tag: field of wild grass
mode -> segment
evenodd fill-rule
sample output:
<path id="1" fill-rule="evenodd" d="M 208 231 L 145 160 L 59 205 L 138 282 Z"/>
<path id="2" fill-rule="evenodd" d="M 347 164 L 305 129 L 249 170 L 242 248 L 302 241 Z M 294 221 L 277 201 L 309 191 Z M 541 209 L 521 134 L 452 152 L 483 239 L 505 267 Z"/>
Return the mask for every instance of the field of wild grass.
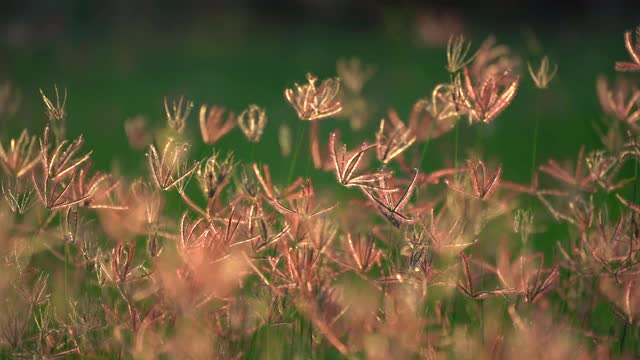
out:
<path id="1" fill-rule="evenodd" d="M 0 356 L 4 358 L 267 359 L 339 358 L 403 359 L 438 358 L 499 359 L 635 358 L 640 356 L 640 195 L 637 190 L 640 153 L 640 28 L 621 34 L 565 33 L 560 37 L 526 31 L 505 36 L 466 34 L 451 21 L 402 37 L 391 29 L 376 35 L 336 34 L 322 28 L 288 35 L 286 44 L 276 33 L 264 32 L 261 39 L 193 36 L 170 44 L 151 41 L 142 49 L 108 38 L 89 43 L 81 38 L 6 52 L 4 81 L 0 91 L 2 189 L 0 199 Z"/>

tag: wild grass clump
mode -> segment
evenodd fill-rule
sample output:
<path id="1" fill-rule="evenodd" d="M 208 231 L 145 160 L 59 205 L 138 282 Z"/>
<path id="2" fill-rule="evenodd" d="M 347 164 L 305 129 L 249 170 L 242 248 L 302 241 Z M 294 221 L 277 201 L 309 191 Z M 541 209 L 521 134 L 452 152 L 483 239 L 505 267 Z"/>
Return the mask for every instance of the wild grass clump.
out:
<path id="1" fill-rule="evenodd" d="M 322 80 L 312 74 L 283 93 L 300 122 L 295 141 L 290 127 L 281 127 L 277 141 L 269 138 L 267 111 L 255 103 L 236 113 L 218 105 L 200 107 L 198 125 L 189 116 L 195 103 L 183 97 L 165 101 L 166 127 L 153 133 L 143 117 L 128 120 L 124 129 L 132 149 L 146 148 L 145 175 L 137 178 L 92 169 L 91 143 L 67 137 L 67 91 L 54 86 L 53 96 L 41 91 L 47 123 L 43 129 L 26 129 L 16 138 L 1 141 L 2 195 L 0 199 L 0 353 L 6 358 L 362 358 L 385 359 L 424 358 L 631 358 L 640 356 L 640 236 L 637 171 L 640 158 L 640 89 L 631 76 L 612 83 L 604 78 L 597 79 L 597 93 L 607 120 L 600 129 L 604 148 L 592 151 L 577 149 L 575 163 L 549 159 L 537 165 L 534 145 L 531 181 L 525 185 L 510 180 L 510 171 L 498 161 L 476 155 L 460 160 L 459 153 L 481 154 L 457 139 L 460 126 L 484 127 L 501 118 L 523 87 L 550 88 L 559 68 L 547 57 L 528 63 L 529 79 L 522 78 L 520 57 L 491 37 L 476 49 L 462 36 L 452 36 L 447 47 L 449 82 L 436 85 L 429 97 L 417 100 L 405 119 L 391 108 L 365 143 L 352 143 L 332 126 L 335 117 L 349 118 L 353 131 L 369 131 L 370 105 L 361 92 L 376 70 L 356 59 L 338 61 L 338 76 Z M 292 153 L 288 182 L 278 183 L 266 163 L 235 157 L 234 150 L 267 142 L 279 142 L 285 157 Z M 304 131 L 308 131 L 309 167 L 335 175 L 335 183 L 321 185 L 294 173 Z M 624 40 L 632 61 L 616 63 L 618 71 L 637 71 L 639 46 L 629 31 Z M 539 246 L 540 234 L 554 226 L 568 229 L 552 246 Z M 238 126 L 247 141 L 225 149 L 217 143 Z M 452 153 L 428 153 L 428 145 L 451 138 L 455 139 Z M 439 157 L 443 168 L 423 172 L 424 157 Z M 194 154 L 196 141 L 213 147 L 205 154 Z M 201 138 L 191 138 L 187 129 L 200 129 Z M 14 106 L 7 97 L 0 114 Z"/>

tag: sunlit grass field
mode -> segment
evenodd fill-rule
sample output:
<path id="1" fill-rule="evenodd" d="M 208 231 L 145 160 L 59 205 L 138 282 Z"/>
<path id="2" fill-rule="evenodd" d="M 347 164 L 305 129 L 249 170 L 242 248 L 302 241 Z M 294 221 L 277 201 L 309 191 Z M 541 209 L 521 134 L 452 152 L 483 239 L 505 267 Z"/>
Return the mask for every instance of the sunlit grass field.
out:
<path id="1" fill-rule="evenodd" d="M 1 143 L 5 146 L 25 128 L 40 139 L 48 120 L 40 89 L 51 99 L 55 88 L 66 89 L 66 135 L 69 140 L 84 136 L 83 154 L 90 150 L 93 169 L 124 178 L 122 199 L 135 193 L 132 180 L 140 178 L 167 203 L 156 220 L 141 231 L 110 229 L 113 219 L 102 210 L 90 211 L 87 203 L 46 207 L 36 185 L 35 206 L 26 214 L 14 215 L 5 208 L 9 232 L 0 234 L 0 242 L 33 241 L 24 264 L 26 273 L 48 273 L 47 301 L 30 306 L 22 340 L 13 345 L 7 340 L 11 327 L 3 323 L 0 353 L 3 357 L 53 357 L 57 353 L 79 358 L 486 358 L 508 358 L 523 349 L 548 346 L 549 359 L 573 354 L 587 358 L 640 356 L 639 309 L 621 307 L 629 322 L 616 315 L 609 295 L 617 285 L 630 302 L 637 303 L 637 262 L 612 285 L 606 268 L 585 276 L 563 265 L 558 243 L 571 249 L 580 238 L 577 224 L 552 214 L 536 197 L 501 189 L 498 206 L 481 196 L 471 201 L 441 180 L 434 187 L 419 184 L 411 198 L 412 216 L 428 218 L 429 207 L 442 214 L 450 207 L 462 212 L 464 237 L 478 242 L 430 264 L 445 273 L 454 267 L 459 278 L 443 280 L 443 288 L 430 284 L 426 295 L 404 283 L 400 270 L 413 271 L 414 245 L 406 245 L 409 224 L 394 225 L 367 192 L 336 183 L 336 172 L 315 167 L 310 150 L 310 120 L 301 120 L 285 97 L 285 89 L 305 84 L 307 72 L 324 79 L 337 76 L 336 61 L 356 57 L 375 70 L 360 94 L 368 106 L 365 127 L 353 130 L 345 113 L 317 121 L 323 153 L 332 132 L 340 131 L 340 140 L 351 152 L 364 141 L 374 145 L 380 122 L 393 107 L 405 122 L 417 100 L 430 97 L 436 84 L 453 83 L 455 74 L 447 72 L 447 41 L 425 45 L 412 28 L 401 22 L 366 31 L 313 24 L 296 28 L 229 24 L 231 32 L 196 26 L 189 30 L 151 33 L 143 27 L 113 32 L 89 29 L 23 46 L 6 45 L 0 50 L 2 79 L 9 81 L 20 98 L 17 112 L 0 120 Z M 595 84 L 599 74 L 616 80 L 615 62 L 628 59 L 621 32 L 606 33 L 584 28 L 542 32 L 525 27 L 511 31 L 466 28 L 474 52 L 490 34 L 519 57 L 519 85 L 513 101 L 492 122 L 468 121 L 466 114 L 443 136 L 412 144 L 405 152 L 420 175 L 451 168 L 464 169 L 446 179 L 463 184 L 468 159 L 483 159 L 491 170 L 501 167 L 500 181 L 529 187 L 537 171 L 552 158 L 572 171 L 582 146 L 586 154 L 603 147 L 600 136 L 611 123 L 600 104 Z M 205 163 L 214 151 L 235 154 L 235 165 L 226 193 L 213 201 L 202 195 L 200 171 L 193 171 L 183 195 L 172 186 L 164 191 L 150 172 L 149 147 L 133 149 L 124 124 L 135 117 L 145 117 L 150 135 L 160 152 L 169 135 L 191 144 L 187 160 Z M 203 288 L 167 284 L 182 276 L 180 241 L 184 241 L 184 213 L 198 225 L 233 239 L 243 251 L 229 250 L 222 266 L 215 262 L 193 270 Z M 505 247 L 518 254 L 544 254 L 544 275 L 558 265 L 559 276 L 551 290 L 533 299 L 501 284 L 502 278 L 489 278 Z M 593 230 L 607 205 L 612 216 L 626 219 L 624 233 L 633 233 L 637 209 L 624 205 L 614 194 L 637 204 L 635 184 L 636 160 L 621 164 L 619 179 L 629 180 L 622 189 L 608 190 L 555 185 L 554 178 L 540 174 L 541 188 L 552 188 L 597 204 L 591 214 Z M 221 106 L 238 114 L 253 103 L 266 110 L 267 122 L 259 142 L 251 143 L 237 126 L 213 145 L 203 143 L 198 122 L 201 104 Z M 298 177 L 311 179 L 318 206 L 338 205 L 322 217 L 337 229 L 330 246 L 319 246 L 312 240 L 326 235 L 314 216 L 300 215 L 291 199 L 283 211 L 278 199 L 270 197 L 257 169 L 267 163 L 274 185 L 281 192 Z M 277 275 L 265 275 L 269 258 L 280 258 L 275 267 L 291 271 L 294 255 L 320 253 L 317 267 L 309 271 L 328 276 L 307 292 L 299 283 L 278 287 Z M 371 268 L 355 270 L 339 261 L 348 252 L 347 240 L 368 228 L 381 256 Z M 81 341 L 72 330 L 73 301 L 97 303 L 98 323 Z M 180 135 L 168 129 L 164 101 L 184 96 L 195 104 Z M 114 257 L 131 254 L 133 246 L 118 248 L 129 241 L 137 246 L 134 264 L 144 264 L 141 286 L 118 280 Z M 84 251 L 79 241 L 65 241 L 72 212 L 76 228 L 90 229 L 101 254 L 76 265 Z M 545 54 L 559 69 L 546 90 L 537 89 L 526 65 L 537 66 Z M 389 182 L 400 189 L 411 188 L 412 176 L 397 160 L 383 165 L 368 159 L 367 170 L 397 172 Z M 9 300 L 23 277 L 21 273 L 0 277 L 0 295 Z M 520 209 L 534 215 L 532 233 L 521 242 L 522 224 L 513 219 Z M 557 342 L 539 340 L 556 321 L 569 329 Z M 274 237 L 267 250 L 245 250 L 244 241 Z M 493 290 L 469 294 L 464 277 L 475 270 L 476 287 Z M 412 298 L 413 317 L 393 312 L 401 301 Z M 2 251 L 7 269 L 22 261 L 15 250 Z M 260 195 L 248 196 L 242 170 L 248 171 Z M 289 128 L 291 154 L 282 155 L 282 127 Z M 42 331 L 43 312 L 59 327 L 49 333 Z M 157 257 L 149 255 L 151 239 L 162 243 L 163 253 Z M 294 234 L 303 223 L 312 235 L 299 242 Z M 630 259 L 635 260 L 637 234 L 630 234 Z M 545 350 L 521 354 L 533 358 L 544 358 Z M 270 323 L 260 311 L 279 313 Z M 136 197 L 126 211 L 131 211 L 137 200 L 151 202 L 148 197 Z M 568 201 L 569 214 L 583 203 Z M 31 231 L 14 225 L 35 222 Z M 221 292 L 208 298 L 197 291 Z M 623 74 L 637 84 L 638 74 Z M 229 236 L 233 224 L 241 235 Z M 234 315 L 261 313 L 234 320 Z M 262 308 L 263 297 L 273 301 Z M 471 205 L 460 211 L 458 202 Z"/>

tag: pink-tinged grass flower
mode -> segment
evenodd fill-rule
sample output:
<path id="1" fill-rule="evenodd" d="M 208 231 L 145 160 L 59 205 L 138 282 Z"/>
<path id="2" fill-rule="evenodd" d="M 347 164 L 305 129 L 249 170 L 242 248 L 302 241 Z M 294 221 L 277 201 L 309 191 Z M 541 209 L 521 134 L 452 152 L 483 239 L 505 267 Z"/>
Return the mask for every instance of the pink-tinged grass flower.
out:
<path id="1" fill-rule="evenodd" d="M 363 64 L 359 58 L 354 57 L 350 59 L 338 59 L 336 67 L 337 75 L 338 73 L 340 79 L 346 88 L 355 94 L 360 94 L 365 84 L 372 78 L 376 71 L 375 67 Z"/>
<path id="2" fill-rule="evenodd" d="M 188 144 L 177 143 L 172 139 L 169 140 L 160 154 L 154 145 L 150 145 L 147 154 L 148 165 L 150 170 L 152 179 L 159 189 L 165 191 L 177 186 L 188 177 L 196 170 L 198 163 L 196 162 L 190 167 L 180 166 L 184 165 L 186 160 L 184 158 L 188 149 Z"/>
<path id="3" fill-rule="evenodd" d="M 385 165 L 395 158 L 399 156 L 415 142 L 416 136 L 412 130 L 407 128 L 394 111 L 389 111 L 389 121 L 381 120 L 378 132 L 376 134 L 376 152 L 378 159 Z"/>
<path id="4" fill-rule="evenodd" d="M 499 44 L 495 36 L 488 36 L 477 50 L 474 61 L 468 66 L 471 76 L 479 82 L 481 82 L 489 78 L 496 78 L 498 85 L 502 87 L 507 85 L 513 80 L 513 76 L 502 76 L 505 74 L 513 74 L 518 73 L 517 69 L 519 68 L 521 61 L 517 56 L 513 54 L 509 47 L 503 44 Z"/>
<path id="5" fill-rule="evenodd" d="M 238 125 L 239 127 L 250 142 L 255 143 L 259 142 L 267 122 L 266 111 L 253 103 L 239 115 L 237 119 Z"/>
<path id="6" fill-rule="evenodd" d="M 557 266 L 550 268 L 544 268 L 544 256 L 540 253 L 519 256 L 515 261 L 511 263 L 507 251 L 507 244 L 501 244 L 499 249 L 497 263 L 496 273 L 506 292 L 512 292 L 520 296 L 528 303 L 533 303 L 539 300 L 542 295 L 552 290 L 557 283 L 560 274 Z"/>
<path id="7" fill-rule="evenodd" d="M 557 64 L 551 65 L 548 57 L 544 56 L 541 61 L 540 66 L 535 72 L 530 62 L 528 66 L 529 73 L 535 85 L 539 89 L 546 89 L 557 73 L 558 68 Z"/>
<path id="8" fill-rule="evenodd" d="M 374 144 L 370 145 L 363 142 L 359 149 L 347 153 L 346 145 L 339 146 L 337 138 L 337 133 L 333 132 L 330 136 L 329 143 L 329 148 L 331 156 L 334 162 L 334 169 L 338 182 L 345 187 L 359 187 L 382 190 L 375 184 L 379 179 L 382 174 L 378 172 L 358 175 L 365 152 L 378 146 Z"/>
<path id="9" fill-rule="evenodd" d="M 36 138 L 35 136 L 29 137 L 27 130 L 23 130 L 20 136 L 16 139 L 11 139 L 7 150 L 0 142 L 0 164 L 6 175 L 18 178 L 22 177 L 32 170 L 40 160 L 37 156 L 37 151 L 35 150 Z"/>
<path id="10" fill-rule="evenodd" d="M 212 106 L 207 110 L 207 105 L 201 105 L 199 116 L 199 121 L 202 138 L 204 143 L 210 145 L 214 144 L 233 129 L 236 125 L 235 113 L 229 111 L 226 120 L 223 120 L 225 109 L 224 107 Z"/>
<path id="11" fill-rule="evenodd" d="M 475 83 L 471 78 L 468 68 L 463 69 L 463 81 L 458 75 L 454 82 L 454 88 L 453 97 L 459 109 L 468 113 L 469 123 L 478 122 L 489 123 L 504 111 L 512 101 L 515 95 L 519 85 L 519 76 L 514 77 L 508 73 L 487 76 Z"/>
<path id="12" fill-rule="evenodd" d="M 78 205 L 92 209 L 101 209 L 122 210 L 127 208 L 125 206 L 114 204 L 112 200 L 111 195 L 119 185 L 119 181 L 114 179 L 112 175 L 100 172 L 96 172 L 89 176 L 90 165 L 81 168 L 78 172 L 77 179 L 71 190 L 71 194 L 72 198 L 84 198 L 85 200 Z"/>
<path id="13" fill-rule="evenodd" d="M 184 99 L 184 96 L 180 96 L 177 101 L 175 99 L 171 101 L 171 106 L 169 106 L 168 100 L 165 96 L 164 100 L 164 104 L 167 121 L 167 123 L 170 128 L 178 133 L 182 134 L 186 126 L 187 120 L 194 105 L 192 101 Z"/>
<path id="14" fill-rule="evenodd" d="M 474 197 L 480 200 L 486 200 L 497 188 L 500 181 L 500 177 L 502 173 L 502 168 L 500 165 L 494 173 L 489 173 L 483 161 L 477 161 L 467 160 L 467 167 L 472 186 L 473 192 L 470 193 L 460 186 L 453 183 L 445 178 L 445 182 L 449 187 L 457 192 Z"/>
<path id="15" fill-rule="evenodd" d="M 636 85 L 629 81 L 624 79 L 619 79 L 611 86 L 604 76 L 599 76 L 597 80 L 597 94 L 604 112 L 608 115 L 630 127 L 632 129 L 637 130 L 637 123 L 640 119 L 640 90 Z"/>
<path id="16" fill-rule="evenodd" d="M 334 205 L 324 208 L 317 205 L 317 201 L 313 185 L 311 180 L 307 179 L 303 186 L 299 196 L 287 200 L 289 207 L 284 202 L 277 200 L 272 201 L 273 207 L 279 212 L 284 215 L 293 215 L 302 219 L 310 219 L 326 213 L 332 210 L 336 206 Z"/>
<path id="17" fill-rule="evenodd" d="M 399 228 L 402 223 L 412 223 L 414 220 L 401 213 L 405 207 L 406 207 L 416 186 L 416 180 L 419 173 L 416 168 L 414 174 L 408 186 L 402 194 L 395 191 L 390 191 L 391 188 L 388 185 L 386 177 L 380 177 L 379 182 L 379 190 L 360 187 L 363 192 L 375 206 L 376 210 L 395 227 Z"/>
<path id="18" fill-rule="evenodd" d="M 134 149 L 143 149 L 152 143 L 152 136 L 148 128 L 148 125 L 145 117 L 139 115 L 131 119 L 126 120 L 124 125 L 125 131 L 129 145 Z"/>
<path id="19" fill-rule="evenodd" d="M 635 72 L 640 71 L 640 26 L 638 26 L 635 31 L 635 43 L 633 39 L 632 31 L 626 31 L 624 35 L 625 46 L 631 58 L 632 62 L 616 62 L 615 67 L 616 71 L 625 72 Z"/>
<path id="20" fill-rule="evenodd" d="M 203 162 L 196 172 L 196 176 L 201 188 L 207 199 L 212 199 L 225 187 L 229 180 L 229 176 L 233 171 L 235 164 L 232 152 L 227 153 L 226 157 L 222 157 L 219 152 L 214 152 L 213 155 Z"/>
<path id="21" fill-rule="evenodd" d="M 301 120 L 313 121 L 331 117 L 338 114 L 342 110 L 342 106 L 340 102 L 337 98 L 340 86 L 340 80 L 337 78 L 324 79 L 319 86 L 315 86 L 318 78 L 311 74 L 307 74 L 308 83 L 304 85 L 295 84 L 295 89 L 285 89 L 285 97 L 294 109 Z"/>
<path id="22" fill-rule="evenodd" d="M 368 235 L 358 234 L 354 236 L 350 233 L 347 233 L 346 238 L 350 256 L 355 268 L 362 273 L 366 273 L 372 268 L 374 264 L 379 263 L 382 255 L 382 251 L 376 247 L 375 240 L 372 236 Z"/>
<path id="23" fill-rule="evenodd" d="M 448 41 L 447 46 L 447 69 L 451 74 L 456 73 L 465 67 L 473 61 L 477 54 L 470 55 L 471 42 L 466 41 L 463 35 L 456 36 L 451 36 Z"/>
<path id="24" fill-rule="evenodd" d="M 37 167 L 32 173 L 32 178 L 37 195 L 47 209 L 54 210 L 78 204 L 88 199 L 91 195 L 87 195 L 79 198 L 73 198 L 71 190 L 76 178 L 80 167 L 88 161 L 92 152 L 86 154 L 81 156 L 78 153 L 84 142 L 81 136 L 69 144 L 67 140 L 63 140 L 51 151 L 51 145 L 49 141 L 49 127 L 47 127 L 40 142 L 40 167 Z"/>
<path id="25" fill-rule="evenodd" d="M 623 284 L 615 283 L 612 278 L 602 277 L 599 286 L 600 292 L 604 294 L 610 302 L 614 304 L 613 312 L 629 325 L 636 325 L 640 320 L 640 284 L 637 279 L 630 279 Z"/>
<path id="26" fill-rule="evenodd" d="M 44 93 L 44 91 L 40 88 L 40 93 L 44 103 L 45 103 L 45 109 L 47 116 L 50 121 L 63 121 L 66 117 L 66 106 L 67 92 L 65 88 L 64 94 L 61 101 L 57 85 L 54 85 L 55 99 L 55 103 L 48 98 Z"/>

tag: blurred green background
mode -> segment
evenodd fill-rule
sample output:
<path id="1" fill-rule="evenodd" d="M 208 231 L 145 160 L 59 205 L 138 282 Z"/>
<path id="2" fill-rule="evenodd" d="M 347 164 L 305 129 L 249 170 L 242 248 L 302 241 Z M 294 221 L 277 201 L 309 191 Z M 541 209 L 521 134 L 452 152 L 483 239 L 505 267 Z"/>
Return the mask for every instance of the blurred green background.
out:
<path id="1" fill-rule="evenodd" d="M 307 141 L 307 123 L 301 122 L 284 98 L 284 89 L 305 81 L 307 71 L 324 78 L 336 76 L 336 59 L 357 57 L 376 68 L 375 75 L 362 91 L 372 108 L 367 128 L 359 132 L 350 129 L 348 120 L 340 117 L 320 121 L 323 143 L 336 127 L 350 148 L 364 140 L 373 140 L 375 129 L 389 108 L 395 108 L 404 120 L 416 100 L 429 95 L 437 84 L 448 81 L 445 47 L 448 30 L 465 32 L 476 48 L 491 34 L 521 57 L 521 84 L 513 103 L 492 124 L 469 126 L 462 120 L 457 140 L 460 160 L 471 152 L 503 166 L 503 179 L 526 184 L 530 181 L 536 124 L 538 128 L 536 166 L 550 158 L 573 163 L 582 144 L 590 151 L 602 147 L 594 127 L 604 119 L 595 90 L 596 78 L 600 73 L 614 79 L 614 62 L 627 59 L 622 33 L 640 24 L 636 9 L 629 1 L 555 3 L 551 1 L 525 2 L 492 1 L 439 5 L 418 2 L 256 1 L 220 2 L 188 1 L 183 5 L 149 1 L 129 5 L 127 1 L 88 5 L 80 1 L 49 1 L 4 2 L 0 17 L 0 81 L 9 80 L 21 95 L 20 109 L 14 116 L 1 118 L 0 129 L 3 144 L 25 127 L 39 135 L 47 120 L 38 88 L 52 95 L 54 84 L 67 89 L 68 133 L 72 137 L 84 135 L 96 167 L 104 171 L 119 167 L 128 178 L 147 175 L 144 151 L 130 149 L 124 130 L 125 121 L 138 115 L 146 116 L 152 128 L 159 129 L 165 125 L 163 98 L 183 95 L 196 102 L 186 130 L 194 140 L 193 159 L 200 159 L 212 153 L 200 140 L 197 115 L 200 104 L 219 105 L 238 113 L 254 102 L 267 110 L 268 122 L 261 142 L 254 148 L 237 128 L 215 145 L 216 150 L 233 150 L 240 161 L 269 163 L 275 181 L 281 183 L 287 179 L 293 158 L 282 158 L 277 140 L 279 127 L 286 123 L 294 133 L 304 136 L 293 174 L 311 176 L 316 186 L 338 191 L 331 173 L 315 171 L 310 163 Z M 430 143 L 421 170 L 427 172 L 440 168 L 454 157 L 454 131 Z M 544 54 L 560 67 L 557 75 L 546 92 L 535 88 L 525 66 L 529 60 L 537 65 Z M 567 226 L 542 221 L 548 231 L 536 235 L 535 249 L 551 252 L 557 240 L 567 240 Z"/>
<path id="2" fill-rule="evenodd" d="M 185 95 L 196 103 L 187 131 L 198 138 L 197 111 L 200 103 L 222 105 L 238 113 L 252 102 L 266 108 L 269 120 L 263 139 L 254 151 L 237 128 L 215 146 L 223 150 L 232 148 L 240 160 L 270 162 L 276 179 L 285 180 L 290 163 L 280 160 L 277 133 L 280 124 L 288 123 L 294 135 L 302 125 L 284 99 L 284 89 L 304 80 L 306 71 L 324 78 L 334 76 L 337 58 L 358 56 L 365 64 L 373 64 L 378 71 L 362 92 L 373 106 L 368 128 L 357 133 L 349 129 L 348 122 L 340 118 L 321 121 L 324 140 L 332 128 L 341 128 L 344 141 L 352 146 L 363 139 L 373 139 L 375 127 L 391 106 L 405 119 L 414 101 L 429 94 L 436 84 L 447 81 L 445 47 L 447 38 L 429 36 L 448 29 L 443 19 L 454 18 L 452 29 L 464 31 L 476 47 L 491 33 L 523 58 L 521 86 L 512 105 L 491 125 L 470 127 L 463 123 L 459 136 L 461 157 L 472 147 L 480 150 L 484 157 L 504 164 L 504 179 L 529 182 L 535 121 L 540 121 L 537 164 L 548 158 L 573 159 L 582 143 L 590 149 L 600 146 L 594 126 L 602 117 L 594 86 L 597 74 L 614 75 L 613 63 L 626 57 L 621 32 L 636 25 L 621 1 L 610 3 L 621 7 L 617 12 L 583 5 L 573 11 L 557 8 L 558 14 L 544 19 L 518 17 L 521 9 L 539 9 L 531 4 L 481 7 L 458 5 L 433 6 L 415 2 L 392 4 L 362 2 L 362 12 L 356 4 L 337 6 L 336 2 L 286 1 L 273 2 L 274 8 L 262 2 L 217 3 L 187 2 L 184 8 L 159 1 L 127 6 L 126 1 L 107 5 L 88 5 L 69 0 L 57 3 L 31 1 L 4 15 L 3 38 L 0 55 L 0 79 L 7 79 L 23 94 L 19 113 L 2 123 L 3 139 L 25 126 L 38 132 L 46 122 L 38 88 L 52 94 L 54 83 L 68 90 L 69 135 L 83 134 L 94 151 L 96 167 L 109 170 L 116 161 L 127 173 L 144 175 L 143 152 L 129 150 L 124 130 L 125 119 L 144 114 L 155 128 L 164 125 L 163 97 Z M 546 93 L 535 89 L 526 69 L 527 60 L 537 64 L 545 53 L 559 66 L 558 75 Z M 451 133 L 429 145 L 424 170 L 436 168 L 453 155 Z M 306 135 L 295 173 L 309 169 Z M 211 151 L 200 145 L 193 154 L 199 159 Z M 331 6 L 342 11 L 334 13 Z"/>

